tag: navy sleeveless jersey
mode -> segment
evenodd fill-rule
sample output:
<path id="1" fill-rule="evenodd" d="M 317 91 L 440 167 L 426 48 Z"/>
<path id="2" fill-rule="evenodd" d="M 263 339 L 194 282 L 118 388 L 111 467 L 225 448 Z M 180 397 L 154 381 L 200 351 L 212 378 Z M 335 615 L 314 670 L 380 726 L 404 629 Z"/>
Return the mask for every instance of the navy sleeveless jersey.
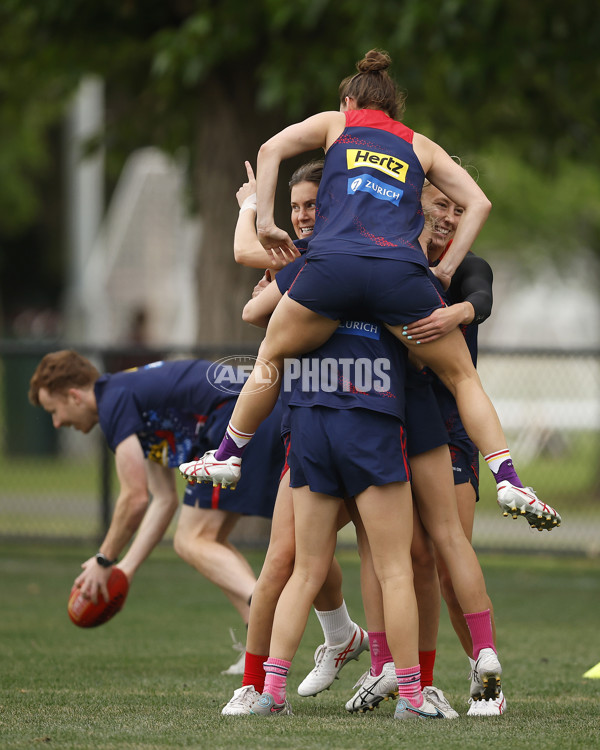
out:
<path id="1" fill-rule="evenodd" d="M 308 243 L 309 253 L 312 257 L 325 253 L 346 253 L 404 260 L 426 265 L 426 260 L 418 240 L 424 221 L 420 200 L 425 174 L 412 146 L 414 132 L 379 110 L 347 110 L 345 130 L 328 150 L 325 158 L 323 176 L 318 190 L 315 229 Z"/>
<path id="2" fill-rule="evenodd" d="M 145 457 L 167 466 L 174 467 L 189 459 L 199 441 L 208 418 L 223 402 L 236 398 L 244 382 L 227 382 L 227 393 L 212 385 L 206 375 L 213 363 L 205 360 L 157 361 L 143 367 L 117 373 L 102 375 L 95 384 L 95 388 L 100 426 L 112 451 L 124 440 L 132 434 L 138 435 Z"/>

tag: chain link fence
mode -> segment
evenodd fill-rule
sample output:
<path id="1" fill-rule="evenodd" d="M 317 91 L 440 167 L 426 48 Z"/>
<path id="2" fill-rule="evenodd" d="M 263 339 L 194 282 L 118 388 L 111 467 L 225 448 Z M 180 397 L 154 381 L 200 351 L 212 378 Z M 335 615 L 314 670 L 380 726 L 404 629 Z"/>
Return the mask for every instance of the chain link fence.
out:
<path id="1" fill-rule="evenodd" d="M 504 427 L 518 472 L 543 500 L 558 509 L 564 519 L 561 527 L 549 533 L 531 530 L 523 519 L 503 518 L 495 502 L 495 485 L 485 465 L 481 466 L 481 496 L 476 515 L 474 545 L 478 550 L 584 554 L 592 556 L 600 554 L 600 351 L 496 351 L 482 349 L 478 369 L 485 388 L 494 403 Z M 113 460 L 98 428 L 87 436 L 72 430 L 54 430 L 49 415 L 28 403 L 27 394 L 30 376 L 44 353 L 67 347 L 59 342 L 36 344 L 0 340 L 0 539 L 24 542 L 96 542 L 103 537 L 117 491 Z M 231 345 L 180 351 L 139 348 L 109 349 L 72 346 L 93 361 L 100 371 L 112 372 L 164 358 L 193 357 L 213 359 L 232 354 L 254 354 L 255 350 Z M 269 525 L 257 519 L 242 519 L 234 537 L 237 543 L 266 544 Z M 340 543 L 354 544 L 353 530 L 348 527 L 340 533 Z M 173 524 L 166 537 L 173 534 Z"/>

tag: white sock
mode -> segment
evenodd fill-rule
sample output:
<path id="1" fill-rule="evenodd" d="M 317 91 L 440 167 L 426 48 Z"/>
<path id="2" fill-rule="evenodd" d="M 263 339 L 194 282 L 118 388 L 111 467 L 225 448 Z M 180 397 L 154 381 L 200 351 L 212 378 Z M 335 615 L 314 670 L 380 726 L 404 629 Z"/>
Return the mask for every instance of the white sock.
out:
<path id="1" fill-rule="evenodd" d="M 484 456 L 484 459 L 493 473 L 496 474 L 503 462 L 507 460 L 511 460 L 511 455 L 509 449 L 504 449 Z"/>
<path id="2" fill-rule="evenodd" d="M 338 645 L 349 639 L 354 631 L 354 623 L 350 618 L 347 610 L 345 600 L 338 609 L 327 611 L 315 611 L 321 625 L 325 639 L 326 646 L 333 646 Z"/>
<path id="3" fill-rule="evenodd" d="M 227 428 L 226 433 L 233 441 L 238 448 L 245 447 L 252 437 L 253 437 L 254 433 L 243 433 L 235 428 L 230 422 Z"/>

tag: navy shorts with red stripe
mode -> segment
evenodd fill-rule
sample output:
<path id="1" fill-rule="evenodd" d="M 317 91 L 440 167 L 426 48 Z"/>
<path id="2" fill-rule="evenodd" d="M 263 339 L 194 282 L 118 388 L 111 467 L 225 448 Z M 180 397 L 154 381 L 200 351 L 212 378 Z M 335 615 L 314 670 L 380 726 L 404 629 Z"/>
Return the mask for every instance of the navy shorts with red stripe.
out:
<path id="1" fill-rule="evenodd" d="M 472 442 L 468 441 L 463 441 L 451 442 L 449 446 L 452 460 L 454 483 L 456 485 L 469 483 L 474 487 L 476 503 L 479 501 L 479 453 Z"/>
<path id="2" fill-rule="evenodd" d="M 361 408 L 337 409 L 322 406 L 304 407 L 291 406 L 291 442 L 288 458 L 290 469 L 290 487 L 296 488 L 308 485 L 312 491 L 344 499 L 358 495 L 369 487 L 409 481 L 410 475 L 403 424 L 399 419 L 390 415 Z"/>
<path id="3" fill-rule="evenodd" d="M 405 391 L 406 399 L 405 414 L 407 438 L 407 451 L 409 458 L 426 452 L 449 443 L 449 436 L 435 394 L 427 377 L 408 368 L 407 383 Z"/>
<path id="4" fill-rule="evenodd" d="M 429 316 L 436 309 L 446 305 L 431 280 L 425 266 L 407 261 L 337 253 L 333 250 L 327 255 L 311 258 L 309 253 L 307 260 L 288 290 L 289 297 L 316 313 L 335 320 L 351 317 L 354 321 L 374 318 L 390 325 L 406 324 Z"/>
<path id="5" fill-rule="evenodd" d="M 209 483 L 187 484 L 182 502 L 187 506 L 222 510 L 250 516 L 259 516 L 270 519 L 272 516 L 281 473 L 285 458 L 280 428 L 282 413 L 279 401 L 272 413 L 261 425 L 245 450 L 242 462 L 243 468 L 241 477 L 235 490 L 213 486 Z M 198 449 L 196 457 L 202 456 L 206 451 L 217 448 L 225 432 L 235 405 L 236 399 L 232 399 L 212 414 L 206 425 L 203 442 Z"/>

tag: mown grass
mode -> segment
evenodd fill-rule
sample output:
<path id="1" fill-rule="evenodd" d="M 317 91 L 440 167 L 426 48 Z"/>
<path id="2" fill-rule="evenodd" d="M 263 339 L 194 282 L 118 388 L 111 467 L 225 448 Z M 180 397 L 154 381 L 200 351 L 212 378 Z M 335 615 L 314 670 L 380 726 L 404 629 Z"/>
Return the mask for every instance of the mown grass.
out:
<path id="1" fill-rule="evenodd" d="M 314 699 L 302 699 L 295 695 L 296 686 L 311 667 L 314 647 L 320 642 L 317 620 L 312 615 L 290 677 L 290 695 L 295 715 L 271 720 L 221 717 L 220 709 L 241 681 L 237 678 L 219 674 L 235 659 L 227 631 L 233 625 L 241 636 L 235 613 L 222 594 L 164 548 L 158 549 L 137 574 L 124 610 L 109 624 L 94 630 L 75 629 L 66 616 L 67 595 L 80 562 L 88 557 L 89 549 L 0 546 L 0 588 L 2 607 L 0 622 L 1 689 L 0 698 L 0 745 L 4 748 L 34 748 L 44 744 L 65 749 L 128 748 L 215 748 L 233 750 L 263 748 L 377 750 L 387 747 L 414 749 L 441 746 L 450 750 L 498 746 L 512 748 L 588 748 L 597 746 L 600 721 L 600 680 L 584 680 L 581 674 L 600 660 L 597 632 L 600 618 L 600 561 L 565 558 L 483 556 L 482 561 L 496 612 L 508 713 L 502 717 L 476 720 L 466 717 L 468 691 L 467 662 L 444 614 L 441 624 L 435 680 L 462 716 L 455 722 L 393 722 L 391 702 L 367 716 L 349 716 L 343 707 L 357 678 L 369 664 L 365 655 L 345 668 L 331 690 Z M 344 572 L 344 589 L 351 613 L 362 622 L 356 555 L 345 550 L 340 556 Z M 257 570 L 263 557 L 255 551 L 248 556 Z"/>

